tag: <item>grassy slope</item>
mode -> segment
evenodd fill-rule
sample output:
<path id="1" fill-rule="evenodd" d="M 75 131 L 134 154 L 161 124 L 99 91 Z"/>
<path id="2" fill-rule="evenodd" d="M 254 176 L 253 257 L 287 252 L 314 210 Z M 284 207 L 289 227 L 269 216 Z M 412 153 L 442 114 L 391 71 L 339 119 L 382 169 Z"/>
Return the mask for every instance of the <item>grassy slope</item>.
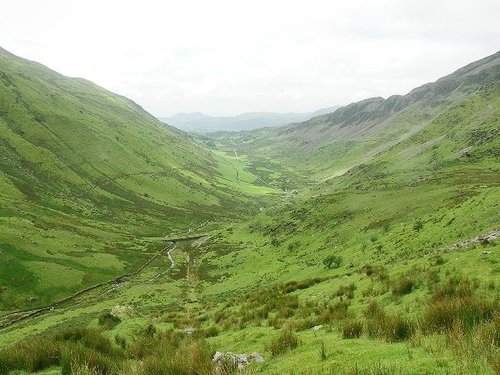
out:
<path id="1" fill-rule="evenodd" d="M 215 218 L 227 218 L 237 213 L 235 202 L 248 202 L 244 195 L 251 191 L 259 194 L 271 191 L 236 179 L 236 169 L 224 155 L 216 155 L 193 142 L 184 134 L 159 122 L 130 100 L 107 91 L 85 80 L 67 78 L 39 64 L 22 59 L 0 49 L 0 291 L 0 310 L 41 305 L 80 287 L 92 284 L 135 267 L 146 259 L 149 245 L 142 242 L 142 237 L 164 235 L 177 228 L 187 228 Z M 64 275 L 64 283 L 54 275 Z M 242 193 L 238 198 L 234 191 Z"/>
<path id="2" fill-rule="evenodd" d="M 363 312 L 371 300 L 379 301 L 387 310 L 411 317 L 419 317 L 426 313 L 431 294 L 453 276 L 476 279 L 478 293 L 490 299 L 498 298 L 498 282 L 500 275 L 497 241 L 450 252 L 448 246 L 499 229 L 500 170 L 498 126 L 500 117 L 500 87 L 497 82 L 485 86 L 434 118 L 428 125 L 340 177 L 329 180 L 312 189 L 313 199 L 308 192 L 290 200 L 288 205 L 258 215 L 253 221 L 234 227 L 199 260 L 200 267 L 210 269 L 209 276 L 217 284 L 205 283 L 203 293 L 207 302 L 224 301 L 227 295 L 241 295 L 247 292 L 262 290 L 265 286 L 315 277 L 333 276 L 333 279 L 295 293 L 304 305 L 311 300 L 332 303 L 338 301 L 333 291 L 352 282 L 357 288 L 350 303 L 351 318 L 363 319 Z M 361 350 L 367 343 L 364 338 L 348 342 L 340 340 L 338 332 L 342 323 L 333 324 L 333 334 L 301 332 L 304 347 L 265 366 L 265 372 L 282 373 L 295 370 L 299 361 L 304 367 L 331 368 L 338 370 L 346 367 L 345 362 L 358 362 L 363 367 L 373 367 L 373 361 L 381 361 L 388 367 L 404 373 L 448 372 L 491 373 L 492 368 L 483 357 L 470 353 L 459 361 L 460 354 L 448 347 L 436 354 L 437 347 L 445 345 L 443 336 L 431 339 L 423 334 L 418 345 L 411 343 L 411 348 L 381 341 L 371 342 L 373 350 Z M 270 319 L 254 317 L 251 307 L 244 304 L 245 298 L 239 296 L 241 302 L 229 304 L 224 308 L 226 319 L 239 328 L 212 340 L 219 349 L 242 351 L 262 350 L 275 332 Z M 410 294 L 401 296 L 393 295 L 399 281 L 407 276 L 416 284 Z M 378 282 L 363 272 L 367 265 L 382 267 L 387 271 L 387 280 Z M 332 253 L 342 257 L 344 263 L 338 270 L 326 270 L 321 262 Z M 331 355 L 327 363 L 318 363 L 321 341 L 329 347 Z M 304 316 L 282 317 L 281 324 L 292 324 L 294 320 L 304 320 Z M 269 316 L 281 314 L 278 306 Z M 255 312 L 262 306 L 257 303 Z"/>
<path id="3" fill-rule="evenodd" d="M 499 144 L 500 90 L 497 82 L 474 86 L 474 90 L 433 111 L 420 108 L 420 113 L 434 113 L 424 122 L 404 122 L 401 118 L 412 118 L 410 112 L 372 134 L 373 139 L 383 139 L 382 135 L 398 134 L 397 142 L 386 143 L 374 154 L 367 156 L 361 142 L 353 143 L 357 151 L 349 157 L 349 172 L 337 177 L 318 181 L 297 195 L 283 194 L 280 198 L 261 203 L 262 211 L 251 220 L 241 220 L 213 231 L 211 240 L 197 246 L 183 245 L 173 254 L 177 264 L 172 273 L 150 282 L 156 271 L 165 269 L 165 261 L 153 264 L 144 274 L 102 298 L 61 309 L 4 331 L 0 340 L 3 345 L 48 328 L 77 322 L 97 326 L 97 316 L 118 304 L 134 306 L 136 313 L 123 319 L 116 327 L 103 334 L 108 337 L 123 336 L 130 343 L 144 336 L 144 328 L 151 323 L 160 330 L 193 326 L 205 329 L 216 326 L 219 334 L 208 339 L 214 349 L 238 352 L 262 351 L 267 361 L 256 370 L 266 374 L 300 373 L 307 370 L 330 373 L 424 374 L 429 373 L 494 374 L 499 349 L 493 341 L 493 350 L 476 340 L 481 332 L 475 331 L 469 336 L 458 328 L 450 331 L 429 331 L 426 315 L 432 306 L 433 296 L 457 277 L 470 280 L 476 297 L 498 308 L 499 246 L 497 241 L 479 243 L 454 251 L 447 249 L 450 245 L 499 228 Z M 235 146 L 233 136 L 222 140 L 226 152 L 215 152 L 216 158 L 223 158 L 219 180 L 241 191 L 253 192 L 252 184 L 259 184 L 255 191 L 288 184 L 305 185 L 305 179 L 288 159 L 274 160 L 250 153 L 254 136 L 247 138 L 247 147 Z M 372 301 L 379 302 L 388 314 L 396 314 L 417 328 L 412 338 L 399 341 L 368 333 L 365 312 Z M 300 341 L 299 348 L 271 358 L 270 341 L 287 325 L 296 330 Z M 363 322 L 364 330 L 360 338 L 342 339 L 342 326 L 353 319 Z M 314 163 L 299 166 L 301 170 L 313 170 L 318 180 L 334 170 L 338 157 L 323 176 Z M 343 260 L 338 268 L 326 269 L 322 262 L 330 255 L 340 256 Z M 328 148 L 316 150 L 315 160 L 329 159 Z M 323 323 L 323 329 L 316 333 L 308 328 Z M 410 289 L 401 289 L 407 279 L 411 281 Z M 487 320 L 480 330 L 493 329 Z M 323 344 L 327 354 L 321 359 L 320 349 Z M 233 155 L 233 146 L 244 155 Z M 350 372 L 357 363 L 360 372 Z M 338 307 L 348 305 L 347 312 Z M 298 284 L 284 284 L 296 280 Z"/>
<path id="4" fill-rule="evenodd" d="M 279 160 L 296 170 L 299 170 L 317 179 L 327 179 L 344 173 L 351 168 L 368 160 L 424 128 L 443 112 L 462 102 L 478 89 L 492 82 L 497 82 L 500 78 L 500 52 L 473 63 L 445 77 L 417 88 L 403 96 L 396 95 L 388 98 L 371 98 L 345 106 L 332 113 L 316 117 L 303 123 L 293 124 L 276 129 L 265 129 L 249 132 L 230 134 L 222 134 L 215 139 L 221 147 L 234 148 L 241 153 L 255 154 Z"/>

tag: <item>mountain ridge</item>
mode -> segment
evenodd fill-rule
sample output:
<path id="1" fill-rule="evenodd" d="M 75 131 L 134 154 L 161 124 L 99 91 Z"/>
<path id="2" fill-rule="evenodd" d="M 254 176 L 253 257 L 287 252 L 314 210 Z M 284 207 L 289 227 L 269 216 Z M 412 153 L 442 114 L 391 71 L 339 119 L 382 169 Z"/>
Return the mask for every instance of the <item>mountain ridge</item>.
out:
<path id="1" fill-rule="evenodd" d="M 220 131 L 247 131 L 259 128 L 270 127 L 276 127 L 295 122 L 302 121 L 314 116 L 324 113 L 332 112 L 336 110 L 338 106 L 327 107 L 314 112 L 300 113 L 290 112 L 286 113 L 270 112 L 263 111 L 261 112 L 248 112 L 232 116 L 212 116 L 206 115 L 200 112 L 182 113 L 178 113 L 169 117 L 160 117 L 159 119 L 163 122 L 179 128 L 186 131 L 190 131 L 200 133 L 208 133 Z"/>
<path id="2" fill-rule="evenodd" d="M 220 139 L 226 148 L 232 147 L 251 154 L 253 149 L 272 158 L 277 158 L 286 164 L 324 178 L 337 175 L 383 151 L 430 124 L 435 118 L 449 109 L 465 101 L 479 89 L 500 80 L 500 51 L 486 57 L 457 70 L 433 82 L 422 85 L 412 90 L 407 95 L 394 95 L 387 98 L 377 97 L 369 98 L 346 105 L 331 113 L 315 117 L 309 120 L 276 128 L 218 137 L 215 134 L 214 139 Z"/>

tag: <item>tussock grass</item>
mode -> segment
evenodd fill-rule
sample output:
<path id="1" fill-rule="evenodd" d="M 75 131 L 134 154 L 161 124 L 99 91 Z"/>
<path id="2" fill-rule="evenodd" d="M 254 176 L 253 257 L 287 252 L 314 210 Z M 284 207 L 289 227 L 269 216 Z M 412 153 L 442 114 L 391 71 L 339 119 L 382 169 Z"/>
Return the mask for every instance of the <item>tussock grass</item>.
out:
<path id="1" fill-rule="evenodd" d="M 360 337 L 363 332 L 363 322 L 354 320 L 351 320 L 344 322 L 342 326 L 342 337 L 345 339 L 351 339 Z"/>
<path id="2" fill-rule="evenodd" d="M 98 324 L 105 329 L 109 329 L 108 330 L 113 328 L 121 322 L 120 318 L 114 315 L 109 312 L 104 312 L 106 313 L 101 314 L 98 319 Z"/>
<path id="3" fill-rule="evenodd" d="M 427 330 L 440 333 L 448 331 L 454 327 L 459 326 L 464 330 L 468 330 L 478 325 L 492 321 L 494 317 L 495 313 L 499 311 L 499 303 L 498 299 L 491 300 L 480 296 L 473 292 L 472 284 L 470 280 L 456 278 L 452 278 L 441 287 L 436 288 L 432 295 L 430 303 L 424 317 L 424 324 Z"/>
<path id="4" fill-rule="evenodd" d="M 299 344 L 298 336 L 289 329 L 283 329 L 278 336 L 273 339 L 268 345 L 268 349 L 273 357 L 283 354 L 290 350 L 297 348 Z"/>

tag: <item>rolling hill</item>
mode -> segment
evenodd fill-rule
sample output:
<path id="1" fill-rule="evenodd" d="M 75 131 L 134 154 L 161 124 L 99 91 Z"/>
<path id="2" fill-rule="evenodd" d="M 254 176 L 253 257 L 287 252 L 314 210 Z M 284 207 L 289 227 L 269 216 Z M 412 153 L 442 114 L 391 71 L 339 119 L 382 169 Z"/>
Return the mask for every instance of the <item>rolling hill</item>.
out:
<path id="1" fill-rule="evenodd" d="M 105 90 L 86 80 L 65 77 L 39 64 L 15 56 L 4 50 L 0 50 L 0 248 L 0 284 L 3 292 L 0 305 L 6 309 L 43 303 L 79 288 L 134 268 L 148 256 L 150 244 L 142 242 L 144 237 L 164 236 L 175 229 L 193 227 L 205 221 L 235 215 L 239 209 L 235 202 L 245 202 L 245 193 L 236 195 L 254 177 L 241 171 L 241 177 L 231 161 L 200 146 L 183 133 L 158 121 L 134 102 Z M 66 275 L 62 284 L 54 277 L 54 273 Z"/>

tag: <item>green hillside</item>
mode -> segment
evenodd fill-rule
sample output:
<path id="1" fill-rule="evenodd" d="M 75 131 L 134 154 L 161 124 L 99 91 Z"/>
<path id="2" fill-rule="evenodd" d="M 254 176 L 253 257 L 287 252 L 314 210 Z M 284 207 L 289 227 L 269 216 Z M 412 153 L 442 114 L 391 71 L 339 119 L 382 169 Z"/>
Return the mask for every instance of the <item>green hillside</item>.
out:
<path id="1" fill-rule="evenodd" d="M 34 373 L 53 374 L 241 374 L 500 374 L 500 215 L 500 134 L 500 57 L 499 52 L 400 97 L 367 99 L 303 123 L 280 128 L 193 138 L 160 125 L 124 98 L 116 97 L 123 104 L 108 112 L 113 119 L 131 106 L 138 119 L 121 124 L 127 127 L 127 148 L 117 140 L 116 158 L 127 156 L 131 161 L 107 165 L 82 141 L 97 132 L 107 134 L 110 142 L 118 131 L 94 116 L 83 122 L 80 141 L 68 133 L 66 142 L 96 169 L 82 167 L 65 148 L 35 146 L 34 140 L 65 133 L 62 129 L 37 138 L 28 131 L 16 132 L 5 124 L 12 144 L 26 145 L 29 150 L 18 163 L 25 168 L 2 167 L 6 207 L 2 206 L 2 278 L 4 311 L 37 303 L 45 308 L 0 316 L 0 374 Z M 59 285 L 84 280 L 77 285 L 92 285 L 138 266 L 162 249 L 166 249 L 138 272 L 108 282 L 63 302 L 50 304 Z M 262 353 L 264 360 L 239 371 L 230 356 L 217 366 L 211 361 L 215 352 Z M 48 297 L 30 302 L 30 296 L 39 296 L 47 282 L 29 283 L 34 274 L 53 283 Z M 44 148 L 65 177 L 49 178 L 53 164 L 35 164 L 44 154 Z M 91 93 L 102 93 L 94 104 L 100 108 L 113 94 L 90 88 L 82 98 L 85 103 Z M 168 170 L 178 189 L 173 188 L 161 171 Z M 82 193 L 77 180 L 96 187 Z M 50 87 L 30 108 L 57 89 Z M 44 105 L 46 119 L 56 107 Z M 139 161 L 136 174 L 125 174 Z M 29 195 L 22 182 L 35 187 Z M 45 69 L 19 59 L 19 64 Z M 59 297 L 67 295 L 70 288 L 62 288 Z M 64 96 L 73 99 L 73 88 Z M 18 161 L 13 155 L 2 160 Z M 25 75 L 33 80 L 40 74 Z"/>
<path id="2" fill-rule="evenodd" d="M 234 163 L 221 154 L 216 155 L 193 142 L 186 134 L 162 124 L 132 101 L 107 91 L 85 80 L 67 78 L 39 64 L 16 57 L 4 50 L 0 51 L 0 238 L 0 310 L 42 305 L 69 292 L 135 268 L 149 257 L 153 246 L 145 237 L 164 236 L 179 228 L 186 229 L 214 219 L 227 219 L 240 214 L 239 205 L 252 203 L 243 196 L 234 194 L 247 188 L 261 195 L 272 190 L 237 180 Z M 250 174 L 246 179 L 252 181 Z"/>
<path id="3" fill-rule="evenodd" d="M 443 112 L 460 104 L 476 91 L 490 84 L 497 83 L 500 79 L 500 51 L 493 55 L 468 65 L 445 77 L 417 88 L 405 95 L 395 95 L 388 98 L 371 98 L 345 106 L 331 113 L 319 116 L 302 123 L 290 125 L 276 129 L 265 129 L 252 132 L 224 134 L 219 138 L 220 146 L 226 148 L 234 148 L 243 153 L 255 154 L 259 157 L 267 156 L 279 160 L 295 169 L 300 168 L 304 173 L 313 174 L 316 179 L 324 179 L 344 173 L 350 168 L 372 158 L 425 127 Z"/>

